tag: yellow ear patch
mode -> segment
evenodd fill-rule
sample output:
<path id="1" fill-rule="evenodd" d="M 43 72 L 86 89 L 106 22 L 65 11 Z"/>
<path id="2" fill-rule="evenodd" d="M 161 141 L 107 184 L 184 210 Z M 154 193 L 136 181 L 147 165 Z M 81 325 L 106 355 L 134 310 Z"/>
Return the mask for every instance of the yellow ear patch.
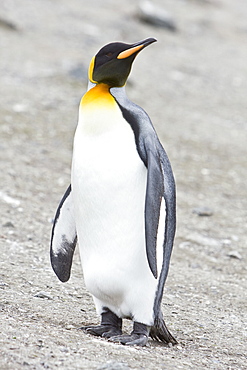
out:
<path id="1" fill-rule="evenodd" d="M 120 53 L 117 57 L 117 59 L 122 59 L 126 58 L 130 56 L 134 53 L 142 49 L 144 45 L 141 45 L 134 47 L 126 50 Z"/>
<path id="2" fill-rule="evenodd" d="M 97 82 L 93 80 L 93 73 L 95 62 L 95 57 L 93 57 L 90 63 L 88 71 L 88 76 L 89 80 L 93 83 L 95 83 Z"/>
<path id="3" fill-rule="evenodd" d="M 101 83 L 103 84 L 98 84 L 87 92 L 82 98 L 81 101 L 81 107 L 84 108 L 88 108 L 92 109 L 99 108 L 109 108 L 115 106 L 113 105 L 117 105 L 115 100 L 109 91 L 109 86 L 105 84 Z"/>

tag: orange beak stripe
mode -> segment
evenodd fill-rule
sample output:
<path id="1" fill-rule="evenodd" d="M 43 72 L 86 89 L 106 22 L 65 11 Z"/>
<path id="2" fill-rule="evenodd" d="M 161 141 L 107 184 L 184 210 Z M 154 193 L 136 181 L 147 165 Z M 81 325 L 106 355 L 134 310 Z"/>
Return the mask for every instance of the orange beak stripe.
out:
<path id="1" fill-rule="evenodd" d="M 144 45 L 141 45 L 134 47 L 126 50 L 120 53 L 117 57 L 117 59 L 122 59 L 126 58 L 130 56 L 136 52 L 142 49 Z"/>

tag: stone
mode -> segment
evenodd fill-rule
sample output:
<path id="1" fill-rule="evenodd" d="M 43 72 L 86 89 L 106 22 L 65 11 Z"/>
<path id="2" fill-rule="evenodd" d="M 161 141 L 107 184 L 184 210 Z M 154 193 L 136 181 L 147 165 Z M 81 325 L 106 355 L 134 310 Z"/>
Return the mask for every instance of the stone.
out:
<path id="1" fill-rule="evenodd" d="M 195 214 L 197 214 L 199 216 L 206 217 L 204 216 L 208 217 L 213 215 L 213 210 L 207 207 L 198 207 L 194 208 L 192 212 Z"/>
<path id="2" fill-rule="evenodd" d="M 150 1 L 142 1 L 139 5 L 139 7 L 138 18 L 142 21 L 150 24 L 157 27 L 161 27 L 169 29 L 171 31 L 176 31 L 177 27 L 175 22 L 172 16 L 166 11 L 162 8 L 154 6 Z"/>

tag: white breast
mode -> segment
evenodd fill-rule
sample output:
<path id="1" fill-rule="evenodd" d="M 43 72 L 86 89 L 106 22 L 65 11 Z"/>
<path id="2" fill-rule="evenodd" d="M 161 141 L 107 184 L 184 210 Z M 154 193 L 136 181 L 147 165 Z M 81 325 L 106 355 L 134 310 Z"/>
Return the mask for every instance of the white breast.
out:
<path id="1" fill-rule="evenodd" d="M 96 244 L 98 234 L 101 247 L 103 242 L 108 244 L 110 238 L 113 243 L 122 237 L 126 238 L 125 231 L 129 234 L 131 225 L 137 224 L 140 229 L 144 224 L 144 209 L 146 185 L 146 169 L 136 150 L 134 136 L 132 129 L 124 119 L 117 105 L 115 110 L 102 110 L 89 115 L 81 113 L 79 122 L 74 141 L 74 146 L 72 170 L 72 186 L 78 224 L 83 222 L 83 241 L 86 236 Z M 121 226 L 121 231 L 117 228 Z"/>
<path id="2" fill-rule="evenodd" d="M 134 134 L 130 126 L 124 119 L 116 103 L 115 109 L 102 108 L 93 112 L 81 111 L 78 125 L 75 136 L 72 169 L 72 192 L 75 208 L 75 217 L 85 282 L 88 289 L 96 298 L 105 303 L 117 313 L 126 316 L 135 312 L 135 297 L 138 291 L 144 289 L 149 303 L 142 302 L 147 307 L 142 309 L 142 314 L 152 321 L 152 310 L 156 284 L 148 265 L 145 248 L 145 238 L 144 215 L 147 171 L 136 150 Z M 136 304 L 139 308 L 142 303 L 140 298 Z M 115 308 L 109 305 L 114 303 Z"/>

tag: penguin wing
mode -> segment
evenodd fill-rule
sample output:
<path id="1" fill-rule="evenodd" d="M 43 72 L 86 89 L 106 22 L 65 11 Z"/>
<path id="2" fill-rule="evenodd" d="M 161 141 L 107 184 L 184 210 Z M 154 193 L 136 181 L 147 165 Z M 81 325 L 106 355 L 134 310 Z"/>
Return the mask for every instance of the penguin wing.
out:
<path id="1" fill-rule="evenodd" d="M 160 210 L 162 198 L 165 200 L 166 210 L 166 218 L 164 234 L 163 253 L 163 259 L 162 270 L 160 274 L 160 280 L 162 277 L 164 283 L 167 276 L 175 232 L 176 224 L 176 201 L 175 184 L 171 167 L 165 151 L 159 141 L 156 135 L 149 135 L 144 138 L 144 145 L 146 153 L 146 160 L 148 173 L 147 176 L 147 184 L 145 206 L 145 219 L 146 245 L 147 255 L 150 268 L 155 278 L 157 278 L 158 273 L 157 268 L 156 245 L 160 214 Z"/>
<path id="2" fill-rule="evenodd" d="M 53 226 L 52 231 L 50 249 L 50 254 L 51 264 L 56 274 L 61 281 L 65 282 L 69 280 L 73 256 L 76 245 L 77 240 L 77 236 L 74 215 L 74 207 L 72 199 L 71 190 L 71 185 L 70 185 L 63 196 L 57 209 Z"/>
<path id="3" fill-rule="evenodd" d="M 163 257 L 161 270 L 159 273 L 159 279 L 154 304 L 154 313 L 155 319 L 159 323 L 160 311 L 160 306 L 163 294 L 164 286 L 168 274 L 170 261 L 173 245 L 176 227 L 176 194 L 175 183 L 171 166 L 167 155 L 163 147 L 160 142 L 149 118 L 142 113 L 142 128 L 136 131 L 136 145 L 140 156 L 147 168 L 147 180 L 145 206 L 145 226 L 146 252 L 149 266 L 155 278 L 158 278 L 157 261 L 157 237 L 160 218 L 161 206 L 162 198 L 165 202 L 165 221 L 163 245 Z"/>
<path id="4" fill-rule="evenodd" d="M 145 137 L 144 142 L 147 158 L 147 168 L 148 172 L 147 179 L 147 185 L 145 207 L 145 220 L 146 242 L 146 250 L 150 268 L 155 278 L 157 278 L 158 273 L 157 268 L 156 245 L 160 214 L 161 201 L 163 197 L 165 202 L 166 212 L 163 248 L 163 258 L 162 267 L 159 276 L 158 288 L 156 292 L 156 296 L 154 306 L 155 317 L 158 317 L 164 286 L 168 273 L 176 226 L 176 194 L 175 183 L 171 166 L 166 153 L 159 141 L 157 135 Z"/>
<path id="5" fill-rule="evenodd" d="M 147 114 L 143 111 L 135 117 L 139 123 L 138 128 L 134 130 L 137 149 L 140 156 L 147 168 L 147 181 L 145 205 L 145 224 L 146 252 L 149 266 L 155 278 L 158 278 L 157 263 L 157 236 L 160 218 L 161 204 L 163 198 L 165 202 L 165 223 L 163 245 L 163 254 L 162 267 L 159 273 L 159 277 L 154 304 L 154 316 L 158 326 L 160 318 L 160 306 L 163 294 L 164 286 L 168 273 L 176 226 L 176 194 L 175 183 L 171 166 L 167 155 L 159 140 L 150 120 Z"/>

